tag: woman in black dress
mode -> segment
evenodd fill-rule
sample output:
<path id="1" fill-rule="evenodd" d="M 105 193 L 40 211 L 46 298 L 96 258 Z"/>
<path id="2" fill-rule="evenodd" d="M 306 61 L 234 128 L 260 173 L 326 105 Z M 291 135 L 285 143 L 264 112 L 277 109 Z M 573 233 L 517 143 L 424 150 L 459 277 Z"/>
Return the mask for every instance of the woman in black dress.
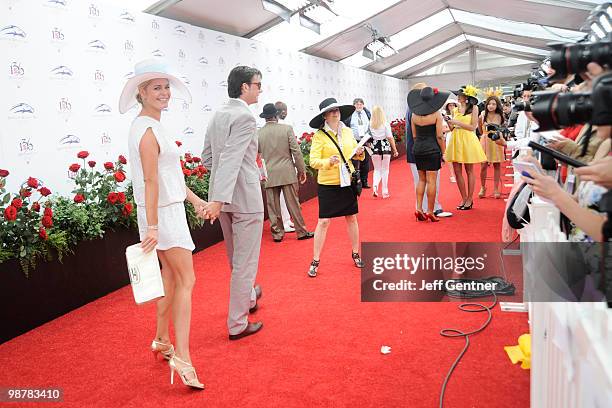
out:
<path id="1" fill-rule="evenodd" d="M 434 206 L 437 187 L 436 183 L 437 173 L 441 167 L 441 163 L 445 148 L 443 129 L 444 124 L 440 109 L 451 94 L 447 92 L 441 92 L 436 88 L 426 87 L 422 89 L 412 90 L 408 96 L 408 104 L 412 113 L 411 123 L 412 133 L 415 137 L 413 151 L 419 176 L 416 192 L 417 206 L 415 217 L 417 221 L 424 221 L 428 219 L 433 222 L 438 222 L 439 218 L 434 213 Z M 423 212 L 422 204 L 425 190 L 427 190 L 428 209 L 427 214 Z"/>

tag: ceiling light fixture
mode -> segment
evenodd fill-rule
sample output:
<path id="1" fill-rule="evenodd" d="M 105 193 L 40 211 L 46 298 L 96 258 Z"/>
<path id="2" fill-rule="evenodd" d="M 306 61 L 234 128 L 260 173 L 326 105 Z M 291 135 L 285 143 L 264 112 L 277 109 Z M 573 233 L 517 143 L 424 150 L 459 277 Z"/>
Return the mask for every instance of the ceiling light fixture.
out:
<path id="1" fill-rule="evenodd" d="M 272 0 L 261 0 L 262 6 L 265 10 L 269 11 L 275 14 L 284 20 L 284 21 L 289 22 L 291 17 L 294 12 L 288 8 L 276 1 Z"/>
<path id="2" fill-rule="evenodd" d="M 363 50 L 362 55 L 367 58 L 374 60 L 385 58 L 398 53 L 390 44 L 390 41 L 388 37 L 383 36 L 379 34 L 377 30 L 370 26 L 366 24 L 366 28 L 370 29 L 372 33 L 372 40 L 370 43 L 366 44 Z"/>

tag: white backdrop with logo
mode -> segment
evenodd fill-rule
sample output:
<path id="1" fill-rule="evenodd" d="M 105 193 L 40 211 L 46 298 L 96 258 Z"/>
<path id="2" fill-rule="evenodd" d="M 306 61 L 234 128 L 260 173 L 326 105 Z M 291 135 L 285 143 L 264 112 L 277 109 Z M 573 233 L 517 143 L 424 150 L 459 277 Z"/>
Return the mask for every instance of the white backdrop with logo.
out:
<path id="1" fill-rule="evenodd" d="M 136 62 L 154 56 L 163 57 L 173 65 L 191 91 L 194 100 L 190 104 L 174 98 L 161 120 L 183 143 L 183 150 L 200 155 L 208 120 L 216 108 L 227 100 L 227 74 L 236 65 L 256 66 L 262 72 L 263 91 L 257 104 L 251 108 L 258 115 L 264 103 L 285 101 L 289 108 L 287 122 L 293 125 L 297 135 L 310 130 L 307 124 L 317 111 L 319 102 L 328 97 L 336 97 L 340 102 L 351 103 L 354 97 L 362 97 L 368 106 L 381 105 L 390 121 L 405 114 L 408 83 L 301 53 L 279 49 L 257 42 L 130 10 L 119 9 L 100 1 L 64 0 L 0 0 L 0 86 L 5 96 L 0 99 L 0 168 L 11 171 L 7 187 L 13 191 L 29 176 L 40 178 L 55 192 L 67 194 L 72 188 L 68 166 L 77 161 L 76 152 L 87 149 L 96 162 L 114 161 L 119 154 L 127 155 L 126 137 L 131 122 L 138 112 L 137 107 L 124 115 L 119 114 L 117 107 L 119 95 Z"/>

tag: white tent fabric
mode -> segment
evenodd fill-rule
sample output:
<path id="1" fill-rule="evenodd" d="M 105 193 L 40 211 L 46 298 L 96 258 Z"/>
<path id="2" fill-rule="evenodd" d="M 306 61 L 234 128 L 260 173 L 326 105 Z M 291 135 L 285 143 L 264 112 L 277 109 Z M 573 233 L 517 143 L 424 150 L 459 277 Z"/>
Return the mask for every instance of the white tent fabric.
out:
<path id="1" fill-rule="evenodd" d="M 503 2 L 482 0 L 274 0 L 294 11 L 289 23 L 263 8 L 261 0 L 226 0 L 233 12 L 229 13 L 218 6 L 218 0 L 164 0 L 170 4 L 160 15 L 219 30 L 233 34 L 256 39 L 279 47 L 302 51 L 309 54 L 355 66 L 369 71 L 411 80 L 416 77 L 437 72 L 456 77 L 462 68 L 464 78 L 475 78 L 482 74 L 485 78 L 502 82 L 509 78 L 527 75 L 533 67 L 548 54 L 547 44 L 551 42 L 573 42 L 587 35 L 580 30 L 592 9 L 605 0 L 507 0 Z M 373 32 L 390 39 L 390 44 L 398 53 L 372 62 L 362 55 L 363 47 L 373 40 Z M 320 34 L 300 26 L 297 9 L 310 5 L 305 14 L 320 22 Z M 469 51 L 471 57 L 462 64 L 452 61 Z M 483 52 L 497 55 L 496 59 L 482 58 Z M 336 15 L 327 11 L 321 4 L 329 5 Z"/>

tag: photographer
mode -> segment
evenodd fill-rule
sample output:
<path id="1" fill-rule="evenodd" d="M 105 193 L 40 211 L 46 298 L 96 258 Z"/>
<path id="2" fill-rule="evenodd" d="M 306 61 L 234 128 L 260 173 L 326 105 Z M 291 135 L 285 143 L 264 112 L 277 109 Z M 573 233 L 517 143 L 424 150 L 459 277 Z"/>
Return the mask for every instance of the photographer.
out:
<path id="1" fill-rule="evenodd" d="M 494 95 L 490 95 L 485 101 L 484 106 L 484 111 L 480 114 L 479 121 L 479 127 L 482 135 L 481 140 L 481 144 L 485 153 L 487 158 L 486 162 L 481 163 L 480 175 L 481 187 L 478 196 L 480 198 L 484 198 L 486 194 L 486 181 L 489 164 L 493 165 L 494 171 L 494 198 L 498 199 L 501 198 L 501 164 L 504 160 L 504 149 L 505 141 L 498 130 L 504 121 L 501 103 L 498 97 Z M 498 125 L 496 126 L 488 126 L 490 125 Z"/>

